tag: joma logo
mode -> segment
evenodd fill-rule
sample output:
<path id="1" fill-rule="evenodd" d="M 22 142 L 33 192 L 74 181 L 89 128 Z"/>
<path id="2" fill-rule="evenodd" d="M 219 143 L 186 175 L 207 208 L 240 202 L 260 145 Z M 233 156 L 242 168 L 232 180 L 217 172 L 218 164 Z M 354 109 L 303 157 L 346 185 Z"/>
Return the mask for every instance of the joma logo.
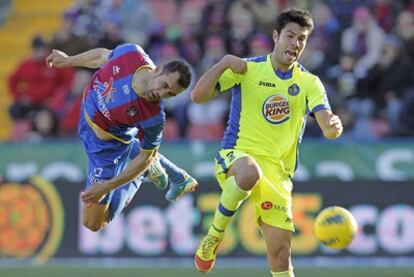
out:
<path id="1" fill-rule="evenodd" d="M 276 86 L 274 83 L 261 81 L 259 82 L 259 86 L 273 87 L 277 87 Z"/>

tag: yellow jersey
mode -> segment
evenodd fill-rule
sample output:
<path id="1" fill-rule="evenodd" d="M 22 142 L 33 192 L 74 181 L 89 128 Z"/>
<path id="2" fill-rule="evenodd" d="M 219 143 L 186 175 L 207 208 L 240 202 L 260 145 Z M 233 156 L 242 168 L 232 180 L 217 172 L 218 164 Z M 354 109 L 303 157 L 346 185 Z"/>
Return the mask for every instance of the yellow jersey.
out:
<path id="1" fill-rule="evenodd" d="M 282 171 L 292 177 L 297 165 L 298 145 L 301 140 L 304 131 L 307 115 L 322 109 L 330 109 L 330 107 L 324 87 L 320 80 L 317 76 L 310 73 L 299 64 L 295 63 L 294 68 L 289 72 L 283 72 L 273 69 L 269 55 L 247 59 L 247 73 L 238 75 L 229 69 L 222 74 L 217 83 L 217 91 L 222 92 L 231 89 L 232 97 L 228 123 L 221 146 L 224 149 L 235 149 L 244 151 L 255 156 L 264 156 L 275 160 L 280 166 Z"/>

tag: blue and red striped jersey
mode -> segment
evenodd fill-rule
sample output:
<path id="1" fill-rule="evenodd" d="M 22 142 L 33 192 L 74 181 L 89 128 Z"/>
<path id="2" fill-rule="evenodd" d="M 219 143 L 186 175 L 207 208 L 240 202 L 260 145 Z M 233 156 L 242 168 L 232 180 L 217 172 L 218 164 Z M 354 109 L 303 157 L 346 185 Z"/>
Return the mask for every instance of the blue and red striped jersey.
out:
<path id="1" fill-rule="evenodd" d="M 139 96 L 132 86 L 134 73 L 142 67 L 156 68 L 149 57 L 140 46 L 133 44 L 122 44 L 114 49 L 110 54 L 108 62 L 95 72 L 88 86 L 85 91 L 84 106 L 86 114 L 90 119 L 90 124 L 96 125 L 104 131 L 109 133 L 117 139 L 126 143 L 130 142 L 136 134 L 135 128 L 141 129 L 143 136 L 140 146 L 144 149 L 152 149 L 156 147 L 160 144 L 162 136 L 162 132 L 165 122 L 165 115 L 163 102 L 147 102 L 144 97 Z"/>

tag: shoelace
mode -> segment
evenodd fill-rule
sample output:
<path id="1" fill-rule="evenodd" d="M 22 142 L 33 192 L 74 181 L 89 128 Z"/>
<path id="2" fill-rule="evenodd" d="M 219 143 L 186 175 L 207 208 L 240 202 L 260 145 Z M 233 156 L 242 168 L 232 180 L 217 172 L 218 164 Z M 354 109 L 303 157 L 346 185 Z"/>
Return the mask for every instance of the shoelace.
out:
<path id="1" fill-rule="evenodd" d="M 220 240 L 216 238 L 211 236 L 207 236 L 203 241 L 203 243 L 201 247 L 202 257 L 208 259 L 213 252 L 215 247 L 219 241 Z"/>

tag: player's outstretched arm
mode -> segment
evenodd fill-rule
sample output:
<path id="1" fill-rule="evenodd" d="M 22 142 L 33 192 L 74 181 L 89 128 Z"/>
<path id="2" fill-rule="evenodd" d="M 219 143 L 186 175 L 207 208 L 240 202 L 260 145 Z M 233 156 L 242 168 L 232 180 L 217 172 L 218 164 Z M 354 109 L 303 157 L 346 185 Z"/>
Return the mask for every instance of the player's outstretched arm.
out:
<path id="1" fill-rule="evenodd" d="M 342 123 L 340 119 L 337 115 L 335 115 L 329 110 L 321 110 L 316 112 L 315 113 L 315 117 L 319 126 L 321 129 L 325 137 L 329 139 L 335 139 L 341 136 L 341 135 L 343 131 L 343 127 Z"/>
<path id="2" fill-rule="evenodd" d="M 197 82 L 191 93 L 191 100 L 197 103 L 202 103 L 207 102 L 216 96 L 217 96 L 216 85 L 220 77 L 226 69 L 231 69 L 233 72 L 242 74 L 247 71 L 247 63 L 242 59 L 238 57 L 231 55 L 226 55 L 217 63 L 213 67 L 203 74 Z"/>
<path id="3" fill-rule="evenodd" d="M 93 203 L 98 203 L 101 198 L 105 195 L 116 188 L 121 186 L 130 182 L 140 175 L 150 166 L 154 159 L 156 155 L 157 150 L 142 150 L 140 154 L 130 162 L 126 168 L 118 175 L 109 180 L 102 183 L 95 184 L 89 187 L 86 191 L 81 194 L 81 198 L 83 202 L 87 205 Z"/>
<path id="4" fill-rule="evenodd" d="M 46 64 L 50 67 L 55 67 L 59 68 L 68 67 L 73 67 L 80 66 L 78 67 L 96 68 L 100 67 L 108 62 L 109 56 L 111 52 L 110 50 L 103 48 L 96 48 L 73 56 L 69 56 L 65 53 L 59 50 L 53 49 L 51 54 L 46 58 Z"/>

